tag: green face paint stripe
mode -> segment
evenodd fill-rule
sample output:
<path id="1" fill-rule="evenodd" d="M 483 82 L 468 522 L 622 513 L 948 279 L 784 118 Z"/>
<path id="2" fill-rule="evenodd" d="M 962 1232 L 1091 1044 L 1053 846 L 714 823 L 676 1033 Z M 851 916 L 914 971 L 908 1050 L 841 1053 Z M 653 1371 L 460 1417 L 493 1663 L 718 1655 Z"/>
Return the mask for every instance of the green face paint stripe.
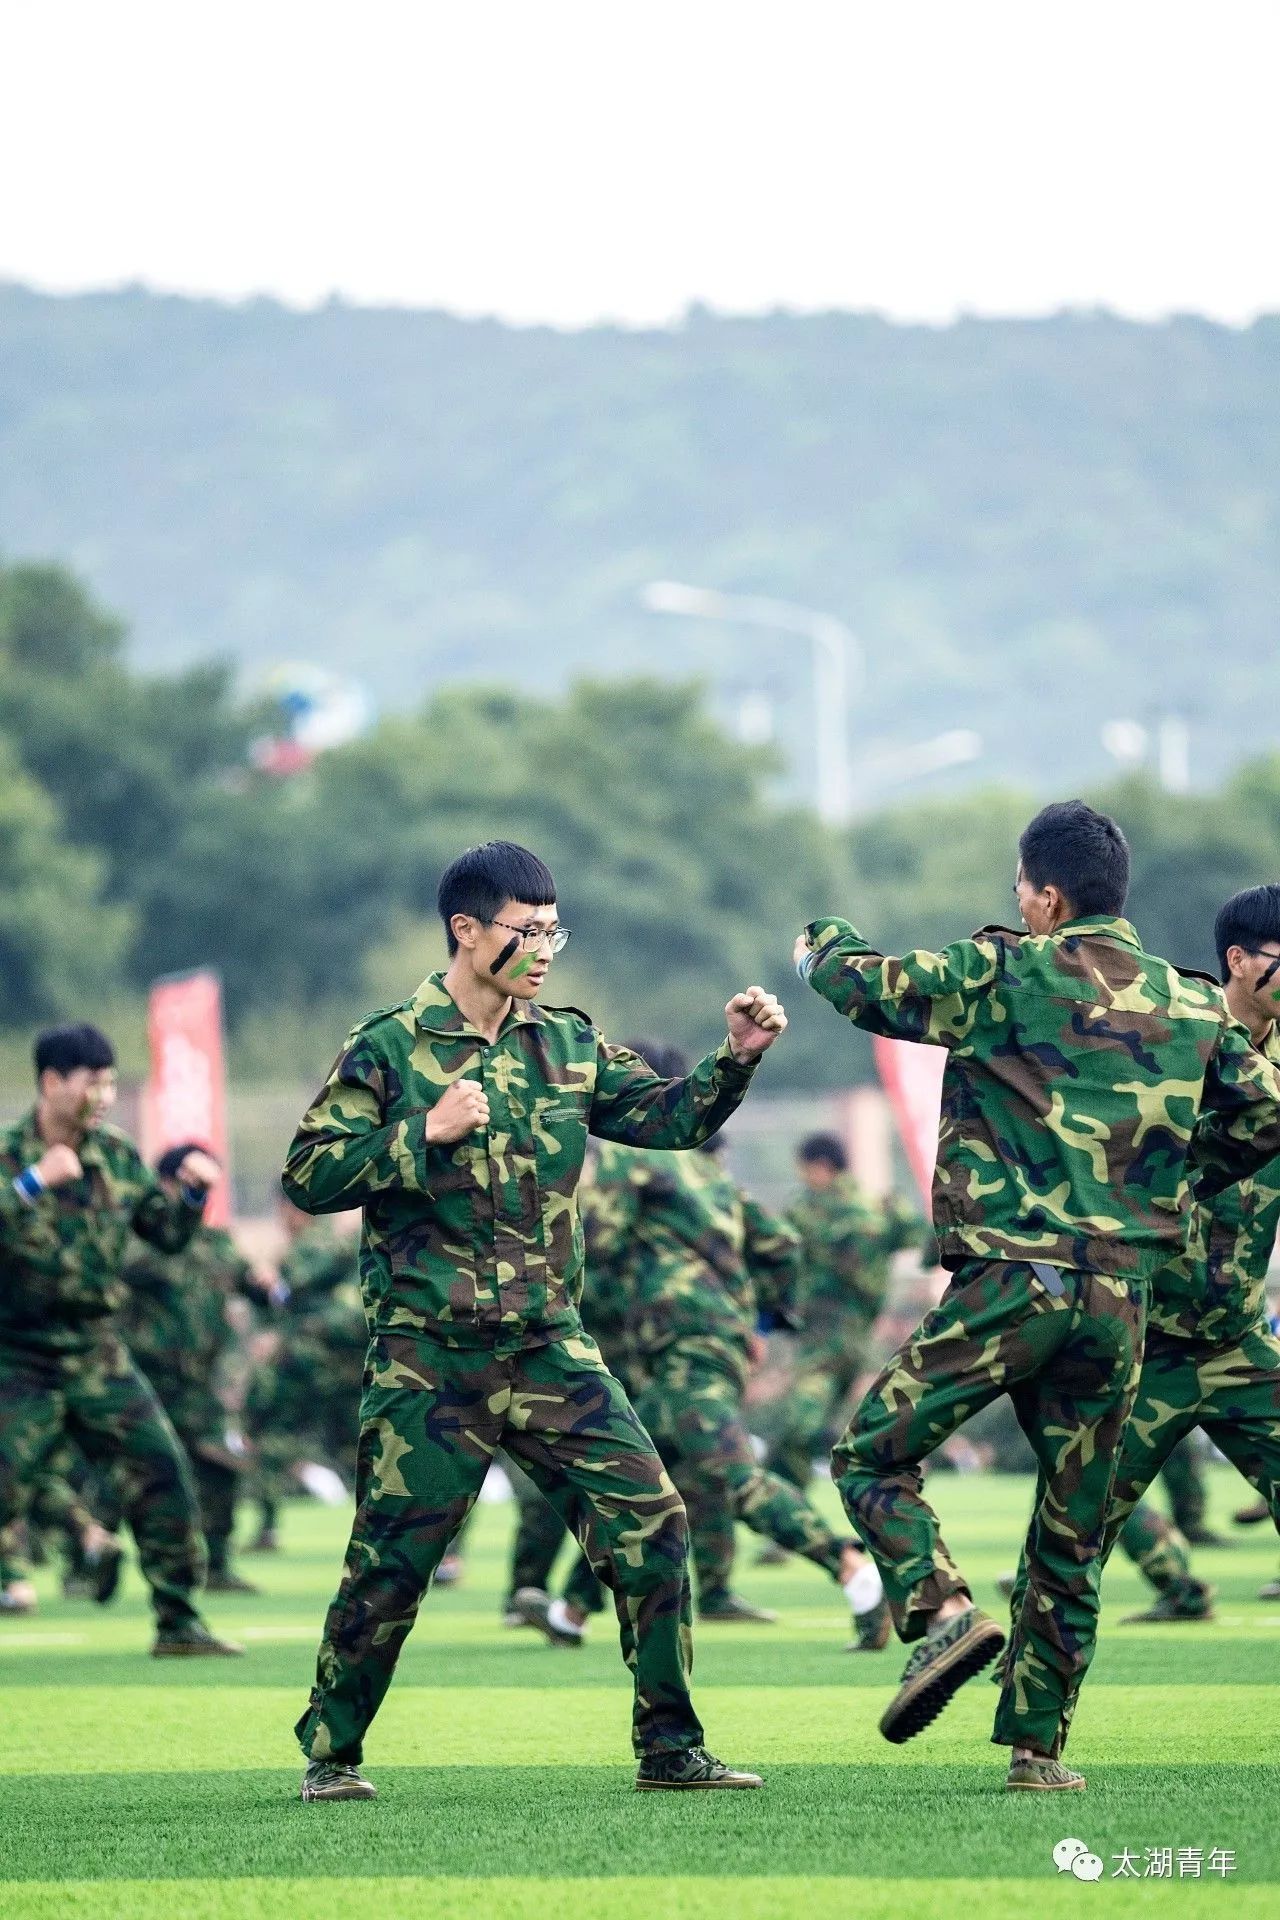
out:
<path id="1" fill-rule="evenodd" d="M 536 960 L 536 954 L 528 954 L 523 956 L 517 965 L 512 968 L 510 977 L 514 980 L 522 977 L 529 972 Z"/>

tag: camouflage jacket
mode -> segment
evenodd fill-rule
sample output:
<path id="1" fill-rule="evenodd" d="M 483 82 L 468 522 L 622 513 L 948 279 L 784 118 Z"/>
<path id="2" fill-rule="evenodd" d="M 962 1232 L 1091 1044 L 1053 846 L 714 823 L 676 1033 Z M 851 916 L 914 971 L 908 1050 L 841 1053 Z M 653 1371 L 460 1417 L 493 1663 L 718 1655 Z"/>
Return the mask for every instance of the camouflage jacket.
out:
<path id="1" fill-rule="evenodd" d="M 370 1322 L 377 1330 L 418 1331 L 453 1345 L 521 1348 L 564 1337 L 578 1329 L 584 1248 L 577 1196 L 588 1135 L 653 1148 L 691 1148 L 716 1131 L 741 1101 L 754 1067 L 735 1063 L 727 1042 L 682 1080 L 663 1080 L 630 1050 L 608 1043 L 579 1011 L 516 1001 L 492 1044 L 471 1027 L 436 973 L 404 1005 L 368 1017 L 355 1028 L 291 1145 L 283 1177 L 285 1192 L 300 1209 L 314 1213 L 364 1207 L 360 1270 Z M 450 1145 L 429 1144 L 425 1134 L 426 1115 L 448 1085 L 465 1076 L 483 1086 L 491 1110 L 488 1130 Z"/>
<path id="2" fill-rule="evenodd" d="M 345 1394 L 353 1409 L 359 1395 L 369 1337 L 354 1245 L 317 1226 L 298 1235 L 281 1264 L 281 1278 L 291 1290 L 280 1315 L 280 1347 L 276 1365 L 282 1380 L 296 1382 L 305 1392 Z"/>
<path id="3" fill-rule="evenodd" d="M 896 1194 L 881 1200 L 864 1191 L 850 1175 L 839 1175 L 824 1191 L 804 1190 L 788 1209 L 787 1218 L 800 1236 L 803 1258 L 803 1283 L 799 1300 L 806 1334 L 812 1336 L 841 1326 L 854 1331 L 870 1327 L 882 1309 L 888 1289 L 891 1258 L 897 1251 L 926 1242 L 926 1227 L 916 1210 Z M 927 1237 L 932 1255 L 932 1234 Z"/>
<path id="4" fill-rule="evenodd" d="M 1192 1174 L 1201 1198 L 1241 1178 L 1280 1152 L 1280 1072 L 1252 1047 L 1246 1030 L 1233 1021 L 1216 984 L 1145 953 L 1133 928 L 1121 918 L 1081 917 L 1043 937 L 990 927 L 937 953 L 914 951 L 896 959 L 876 953 L 848 922 L 836 919 L 811 923 L 804 971 L 811 985 L 861 1028 L 947 1048 L 933 1202 L 942 1263 L 952 1269 L 969 1259 L 1028 1260 L 1122 1276 L 1147 1277 L 1185 1245 L 1190 1222 Z M 1198 1171 L 1188 1163 L 1193 1131 Z"/>
<path id="5" fill-rule="evenodd" d="M 167 1258 L 142 1244 L 131 1247 L 123 1270 L 128 1294 L 115 1327 L 167 1406 L 174 1391 L 211 1397 L 216 1393 L 219 1366 L 236 1337 L 226 1317 L 227 1300 L 236 1294 L 260 1305 L 265 1297 L 253 1283 L 252 1269 L 227 1230 L 201 1225 L 181 1253 Z"/>
<path id="6" fill-rule="evenodd" d="M 104 1317 L 119 1308 L 126 1295 L 123 1269 L 131 1231 L 167 1253 L 181 1252 L 200 1223 L 203 1207 L 168 1198 L 129 1138 L 107 1123 L 94 1127 L 77 1151 L 84 1171 L 79 1179 L 25 1201 L 14 1187 L 13 1180 L 46 1151 L 33 1113 L 0 1134 L 0 1344 L 57 1357 L 87 1354 L 94 1346 Z"/>
<path id="7" fill-rule="evenodd" d="M 751 1337 L 760 1311 L 790 1308 L 799 1278 L 800 1242 L 795 1230 L 747 1196 L 715 1154 L 641 1154 L 620 1150 L 603 1157 L 596 1183 L 597 1204 L 608 1204 L 608 1231 L 599 1237 L 606 1258 L 627 1261 L 631 1327 L 641 1363 L 675 1344 L 745 1381 Z"/>
<path id="8" fill-rule="evenodd" d="M 1195 1206 L 1187 1248 L 1154 1275 L 1148 1325 L 1168 1334 L 1233 1345 L 1267 1321 L 1266 1279 L 1280 1222 L 1280 1161 L 1277 1157 L 1236 1185 Z M 1280 1032 L 1274 1024 L 1261 1044 L 1261 1053 L 1280 1066 Z"/>

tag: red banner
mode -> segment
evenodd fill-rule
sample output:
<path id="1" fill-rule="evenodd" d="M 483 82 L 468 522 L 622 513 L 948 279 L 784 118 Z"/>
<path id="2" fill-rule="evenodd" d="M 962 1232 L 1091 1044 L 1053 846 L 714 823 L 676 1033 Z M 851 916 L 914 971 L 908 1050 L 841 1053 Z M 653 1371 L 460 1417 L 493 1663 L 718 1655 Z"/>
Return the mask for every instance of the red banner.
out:
<path id="1" fill-rule="evenodd" d="M 220 981 L 214 972 L 203 970 L 155 982 L 148 998 L 150 1073 L 144 1095 L 142 1133 L 144 1154 L 152 1162 L 169 1147 L 188 1141 L 198 1142 L 219 1159 L 224 1171 L 207 1202 L 205 1217 L 210 1224 L 227 1225 L 231 1215 L 225 1079 Z"/>
<path id="2" fill-rule="evenodd" d="M 942 1082 L 946 1059 L 944 1048 L 899 1040 L 873 1035 L 874 1058 L 913 1174 L 928 1210 L 931 1202 L 932 1177 L 936 1158 Z"/>

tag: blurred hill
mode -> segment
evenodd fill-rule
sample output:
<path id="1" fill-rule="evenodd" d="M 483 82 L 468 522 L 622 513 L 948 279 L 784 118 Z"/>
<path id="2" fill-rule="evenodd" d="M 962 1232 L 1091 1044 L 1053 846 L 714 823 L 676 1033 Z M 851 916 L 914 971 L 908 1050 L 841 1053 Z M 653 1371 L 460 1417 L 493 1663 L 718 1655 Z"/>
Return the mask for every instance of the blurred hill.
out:
<path id="1" fill-rule="evenodd" d="M 1044 785 L 1108 770 L 1097 732 L 1106 718 L 1188 714 L 1195 776 L 1207 782 L 1276 739 L 1276 607 L 1280 597 L 1280 318 L 1237 332 L 1191 318 L 1150 327 L 1099 314 L 921 329 L 858 315 L 729 319 L 696 312 L 675 332 L 551 332 L 421 313 L 329 307 L 303 315 L 263 300 L 236 308 L 133 291 L 60 299 L 0 286 L 0 556 L 56 555 L 127 616 L 135 665 L 170 670 L 221 655 L 251 668 L 303 657 L 361 673 L 386 709 L 412 707 L 446 680 L 476 677 L 556 692 L 577 672 L 707 676 L 725 713 L 745 688 L 761 684 L 776 702 L 782 743 L 796 763 L 810 734 L 809 679 L 791 644 L 642 613 L 637 591 L 654 576 L 800 599 L 843 616 L 863 638 L 868 672 L 850 719 L 856 758 L 952 727 L 978 727 L 988 752 L 967 774 Z"/>

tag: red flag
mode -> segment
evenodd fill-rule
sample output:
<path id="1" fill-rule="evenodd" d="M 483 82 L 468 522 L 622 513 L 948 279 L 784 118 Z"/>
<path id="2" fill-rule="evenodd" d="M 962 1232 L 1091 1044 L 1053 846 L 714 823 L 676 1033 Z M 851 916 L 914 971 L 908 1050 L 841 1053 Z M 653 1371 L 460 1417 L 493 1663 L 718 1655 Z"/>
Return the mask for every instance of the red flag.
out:
<path id="1" fill-rule="evenodd" d="M 144 1096 L 142 1133 L 144 1153 L 151 1162 L 169 1147 L 188 1141 L 198 1142 L 218 1158 L 224 1175 L 211 1192 L 204 1212 L 207 1223 L 226 1226 L 231 1215 L 221 994 L 219 977 L 208 969 L 158 980 L 151 988 L 148 1006 L 150 1072 Z"/>
<path id="2" fill-rule="evenodd" d="M 933 1170 L 936 1159 L 942 1080 L 946 1058 L 944 1048 L 897 1040 L 877 1035 L 873 1037 L 874 1056 L 909 1163 L 928 1211 L 930 1206 Z"/>

